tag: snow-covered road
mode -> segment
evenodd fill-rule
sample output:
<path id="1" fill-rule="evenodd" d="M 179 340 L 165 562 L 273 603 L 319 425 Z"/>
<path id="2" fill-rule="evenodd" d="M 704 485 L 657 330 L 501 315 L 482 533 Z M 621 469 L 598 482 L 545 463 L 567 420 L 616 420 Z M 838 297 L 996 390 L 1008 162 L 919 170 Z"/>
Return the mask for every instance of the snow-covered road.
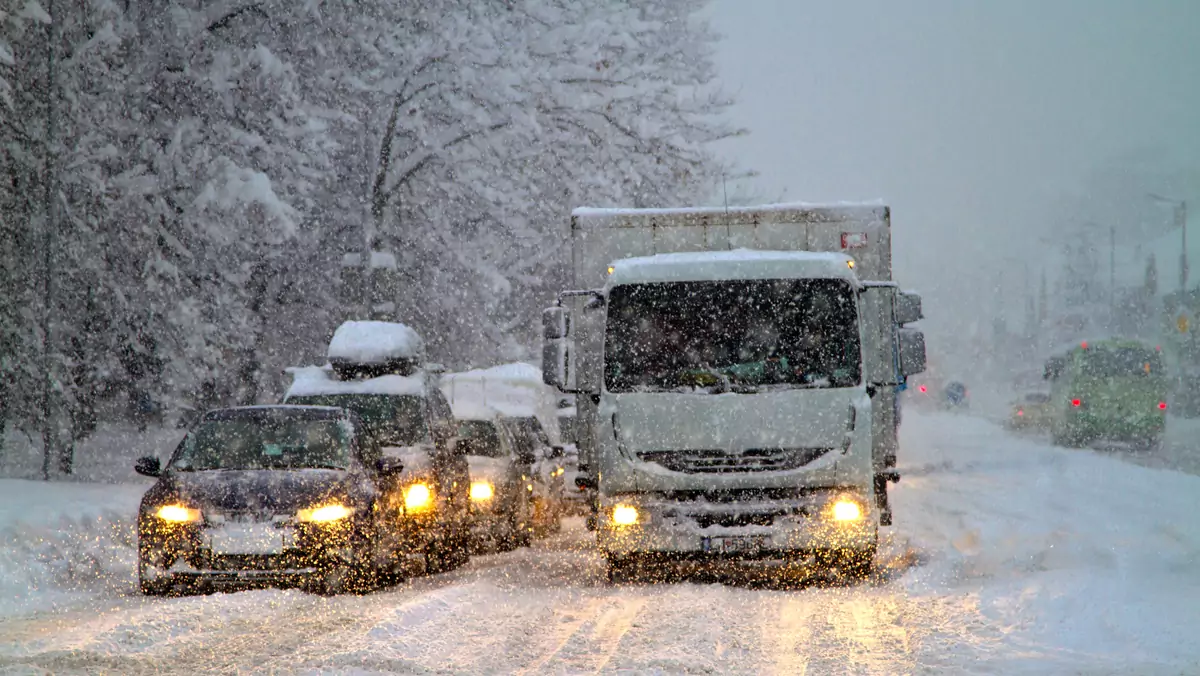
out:
<path id="1" fill-rule="evenodd" d="M 602 563 L 578 522 L 529 550 L 477 558 L 465 569 L 361 597 L 322 598 L 293 591 L 255 591 L 178 599 L 144 599 L 133 594 L 132 557 L 118 523 L 86 530 L 90 565 L 111 571 L 111 576 L 56 576 L 70 552 L 25 547 L 32 559 L 19 571 L 15 553 L 2 560 L 4 575 L 28 574 L 40 604 L 8 598 L 0 612 L 0 672 L 355 673 L 587 673 L 619 671 L 814 674 L 989 673 L 1200 674 L 1200 523 L 1200 476 L 1139 466 L 1099 452 L 1053 449 L 1036 440 L 1015 439 L 988 422 L 963 416 L 907 416 L 901 442 L 904 479 L 894 491 L 898 524 L 889 530 L 875 579 L 858 586 L 801 585 L 786 589 L 696 579 L 682 583 L 609 586 L 602 581 Z M 13 515 L 14 496 L 32 490 L 28 482 L 0 482 L 0 507 L 7 548 L 36 515 Z M 97 500 L 97 513 L 136 498 L 136 491 L 116 488 L 75 501 Z M 61 520 L 59 515 L 48 522 L 77 527 L 90 519 Z M 87 492 L 94 487 L 55 486 L 53 490 Z"/>

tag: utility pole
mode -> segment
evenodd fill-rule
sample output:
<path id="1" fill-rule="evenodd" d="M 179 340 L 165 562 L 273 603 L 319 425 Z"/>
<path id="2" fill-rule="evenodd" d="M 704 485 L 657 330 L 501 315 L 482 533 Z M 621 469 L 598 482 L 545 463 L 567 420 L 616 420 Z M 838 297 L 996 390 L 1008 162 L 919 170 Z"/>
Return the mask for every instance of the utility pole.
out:
<path id="1" fill-rule="evenodd" d="M 44 145 L 44 173 L 45 189 L 43 210 L 44 214 L 42 234 L 43 313 L 41 318 L 43 383 L 41 398 L 43 459 L 42 472 L 43 480 L 50 480 L 52 459 L 57 450 L 54 415 L 53 338 L 53 296 L 52 251 L 56 221 L 57 185 L 56 139 L 57 131 L 56 81 L 57 16 L 54 0 L 47 0 L 46 8 L 51 19 L 47 28 L 48 34 L 46 105 L 47 118 Z"/>

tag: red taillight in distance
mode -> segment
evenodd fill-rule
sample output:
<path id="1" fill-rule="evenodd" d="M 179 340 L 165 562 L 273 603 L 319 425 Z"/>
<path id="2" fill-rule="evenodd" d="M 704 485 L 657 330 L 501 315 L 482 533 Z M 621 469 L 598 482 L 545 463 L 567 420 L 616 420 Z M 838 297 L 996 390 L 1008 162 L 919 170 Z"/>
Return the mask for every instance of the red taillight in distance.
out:
<path id="1" fill-rule="evenodd" d="M 1019 416 L 1023 416 L 1025 414 L 1024 413 L 1023 409 L 1018 409 L 1016 413 L 1018 417 Z"/>
<path id="2" fill-rule="evenodd" d="M 924 385 L 919 385 L 918 388 L 919 392 L 924 393 L 928 392 L 927 391 L 927 387 Z"/>
<path id="3" fill-rule="evenodd" d="M 1159 410 L 1164 411 L 1166 410 L 1168 406 L 1166 402 L 1164 401 L 1160 401 L 1157 406 Z"/>
<path id="4" fill-rule="evenodd" d="M 1082 403 L 1083 402 L 1079 399 L 1074 399 L 1071 401 L 1071 405 L 1076 408 L 1081 407 Z"/>

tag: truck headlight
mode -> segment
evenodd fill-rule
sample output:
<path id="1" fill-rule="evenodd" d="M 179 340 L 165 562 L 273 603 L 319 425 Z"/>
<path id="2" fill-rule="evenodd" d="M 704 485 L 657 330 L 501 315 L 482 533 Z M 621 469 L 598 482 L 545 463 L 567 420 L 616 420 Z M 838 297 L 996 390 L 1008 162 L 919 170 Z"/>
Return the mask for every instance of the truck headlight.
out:
<path id="1" fill-rule="evenodd" d="M 297 512 L 297 520 L 302 522 L 319 523 L 328 523 L 341 520 L 347 518 L 352 513 L 351 509 L 341 504 L 335 503 L 309 509 L 302 509 Z"/>
<path id="2" fill-rule="evenodd" d="M 617 505 L 613 510 L 612 515 L 612 519 L 615 525 L 622 526 L 628 526 L 636 524 L 639 519 L 639 512 L 635 507 L 627 505 Z"/>
<path id="3" fill-rule="evenodd" d="M 200 511 L 177 504 L 161 506 L 155 513 L 159 519 L 172 523 L 186 523 L 199 521 L 201 517 Z"/>
<path id="4" fill-rule="evenodd" d="M 845 499 L 840 499 L 834 503 L 832 510 L 832 516 L 835 521 L 843 522 L 856 521 L 861 519 L 863 515 L 861 506 L 856 501 Z"/>
<path id="5" fill-rule="evenodd" d="M 494 488 L 491 482 L 485 481 L 478 481 L 472 483 L 470 487 L 470 500 L 480 502 L 490 500 L 494 497 Z"/>
<path id="6" fill-rule="evenodd" d="M 406 512 L 418 512 L 426 510 L 432 505 L 432 492 L 426 484 L 422 483 L 418 483 L 410 486 L 404 491 L 404 500 Z"/>

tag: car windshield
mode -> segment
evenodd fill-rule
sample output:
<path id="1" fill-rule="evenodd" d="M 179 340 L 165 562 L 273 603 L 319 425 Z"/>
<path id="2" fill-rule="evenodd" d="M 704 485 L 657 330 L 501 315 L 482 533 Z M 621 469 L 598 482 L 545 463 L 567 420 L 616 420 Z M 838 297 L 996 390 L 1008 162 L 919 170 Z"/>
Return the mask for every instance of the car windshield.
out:
<path id="1" fill-rule="evenodd" d="M 467 455 L 497 458 L 503 457 L 503 451 L 497 427 L 493 422 L 481 420 L 466 420 L 459 422 L 457 448 Z"/>
<path id="2" fill-rule="evenodd" d="M 355 412 L 376 442 L 382 446 L 412 446 L 429 442 L 430 436 L 427 421 L 424 412 L 424 399 L 420 396 L 377 394 L 333 394 L 329 395 L 313 395 L 289 397 L 288 404 L 331 406 L 343 408 Z"/>
<path id="3" fill-rule="evenodd" d="M 1159 376 L 1163 374 L 1163 365 L 1158 353 L 1147 348 L 1133 347 L 1108 348 L 1104 347 L 1092 347 L 1082 353 L 1082 373 L 1087 376 L 1106 378 L 1113 378 Z"/>
<path id="4" fill-rule="evenodd" d="M 605 384 L 613 392 L 686 390 L 691 391 L 752 391 L 762 387 L 846 387 L 858 384 L 860 377 L 859 338 L 854 294 L 848 282 L 829 279 L 803 279 L 639 284 L 616 286 L 609 295 L 605 356 Z"/>
<path id="5" fill-rule="evenodd" d="M 305 419 L 294 417 L 258 417 L 251 419 L 225 419 L 204 422 L 186 437 L 170 467 L 178 471 L 226 470 L 237 469 L 301 469 L 308 468 L 347 469 L 352 455 L 349 426 L 336 419 Z"/>

